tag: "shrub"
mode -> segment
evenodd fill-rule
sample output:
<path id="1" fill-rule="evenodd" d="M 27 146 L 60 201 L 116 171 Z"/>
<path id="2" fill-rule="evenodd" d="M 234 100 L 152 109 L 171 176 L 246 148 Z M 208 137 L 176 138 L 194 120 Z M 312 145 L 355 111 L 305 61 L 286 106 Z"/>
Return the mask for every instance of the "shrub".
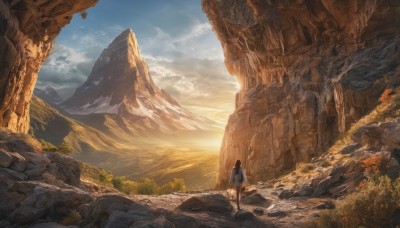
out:
<path id="1" fill-rule="evenodd" d="M 83 11 L 79 13 L 81 17 L 81 18 L 85 20 L 86 19 L 88 14 L 87 11 Z"/>
<path id="2" fill-rule="evenodd" d="M 301 167 L 300 171 L 303 173 L 306 173 L 315 169 L 315 166 L 311 164 L 305 164 Z"/>
<path id="3" fill-rule="evenodd" d="M 62 154 L 66 154 L 64 155 L 71 154 L 73 152 L 73 148 L 66 143 L 64 142 L 58 146 L 57 151 L 58 152 Z"/>
<path id="4" fill-rule="evenodd" d="M 380 177 L 375 177 L 366 183 L 364 187 L 356 192 L 349 195 L 341 202 L 343 202 L 336 211 L 326 214 L 319 219 L 318 227 L 358 227 L 362 226 L 367 227 L 381 227 L 389 224 L 390 219 L 394 213 L 399 207 L 400 198 L 399 179 L 396 181 L 391 181 L 389 177 L 385 176 L 378 176 Z"/>
<path id="5" fill-rule="evenodd" d="M 137 193 L 139 194 L 148 195 L 153 195 L 158 194 L 159 190 L 159 188 L 155 181 L 148 178 L 145 178 L 142 183 L 138 183 L 137 189 Z"/>
<path id="6" fill-rule="evenodd" d="M 55 152 L 59 149 L 56 146 L 51 143 L 46 141 L 42 139 L 38 139 L 39 143 L 41 144 L 43 152 L 44 151 L 51 152 Z"/>
<path id="7" fill-rule="evenodd" d="M 162 194 L 169 194 L 175 192 L 182 192 L 186 191 L 186 186 L 183 179 L 180 179 L 174 178 L 173 181 L 166 184 L 161 187 L 159 193 Z"/>
<path id="8" fill-rule="evenodd" d="M 125 180 L 126 181 L 125 177 L 113 177 L 111 181 L 112 185 L 113 183 L 114 188 L 119 189 L 117 190 L 122 191 Z"/>
<path id="9" fill-rule="evenodd" d="M 366 175 L 370 176 L 376 173 L 383 175 L 385 175 L 387 172 L 390 166 L 390 156 L 384 153 L 379 153 L 381 154 L 374 155 L 360 162 L 363 166 L 365 171 L 364 171 Z"/>
<path id="10" fill-rule="evenodd" d="M 101 171 L 98 176 L 98 181 L 103 182 L 107 182 L 107 173 L 105 171 Z"/>
<path id="11" fill-rule="evenodd" d="M 122 188 L 122 192 L 123 192 L 129 195 L 130 194 L 135 194 L 137 192 L 138 188 L 138 183 L 134 182 L 135 181 L 126 180 L 123 184 Z"/>

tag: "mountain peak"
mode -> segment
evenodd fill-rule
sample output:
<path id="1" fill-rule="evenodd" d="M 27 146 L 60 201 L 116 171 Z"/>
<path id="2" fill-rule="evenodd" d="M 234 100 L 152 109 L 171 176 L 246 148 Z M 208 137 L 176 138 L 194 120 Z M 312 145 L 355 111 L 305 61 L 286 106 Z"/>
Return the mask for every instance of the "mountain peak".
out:
<path id="1" fill-rule="evenodd" d="M 43 89 L 35 88 L 34 91 L 34 95 L 44 100 L 48 103 L 53 105 L 62 102 L 62 100 L 56 90 L 52 87 L 48 85 Z"/>
<path id="2" fill-rule="evenodd" d="M 199 123 L 200 119 L 189 112 L 182 107 L 171 97 L 156 86 L 152 79 L 146 62 L 141 58 L 137 40 L 135 34 L 131 29 L 127 29 L 117 36 L 108 47 L 104 50 L 95 64 L 86 82 L 80 87 L 76 89 L 75 94 L 61 105 L 64 110 L 71 114 L 86 116 L 93 114 L 113 114 L 128 119 L 132 122 L 142 121 L 137 125 L 146 125 L 141 128 L 148 128 L 152 130 L 160 130 L 164 132 L 169 132 L 176 129 L 185 130 L 193 130 L 200 129 Z"/>
<path id="3" fill-rule="evenodd" d="M 127 51 L 126 54 L 129 55 L 133 54 L 135 56 L 139 59 L 141 59 L 141 56 L 136 36 L 132 29 L 128 28 L 119 34 L 112 42 L 107 49 L 111 49 L 115 48 L 120 49 L 124 49 Z"/>

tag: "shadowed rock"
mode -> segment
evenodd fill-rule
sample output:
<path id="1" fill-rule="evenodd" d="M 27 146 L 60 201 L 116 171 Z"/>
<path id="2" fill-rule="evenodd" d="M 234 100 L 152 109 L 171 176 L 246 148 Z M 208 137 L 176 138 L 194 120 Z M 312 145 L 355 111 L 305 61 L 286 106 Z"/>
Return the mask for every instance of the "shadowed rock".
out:
<path id="1" fill-rule="evenodd" d="M 209 194 L 207 195 L 197 196 L 190 198 L 182 203 L 182 204 L 178 206 L 178 208 L 185 211 L 194 212 L 206 211 L 211 212 L 215 212 L 224 213 L 231 212 L 233 208 L 232 207 L 228 198 L 220 194 Z"/>

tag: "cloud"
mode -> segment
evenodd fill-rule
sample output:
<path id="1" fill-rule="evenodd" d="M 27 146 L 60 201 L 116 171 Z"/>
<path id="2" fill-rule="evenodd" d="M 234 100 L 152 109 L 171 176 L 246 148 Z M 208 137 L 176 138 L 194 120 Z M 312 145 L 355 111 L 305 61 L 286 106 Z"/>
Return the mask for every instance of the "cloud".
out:
<path id="1" fill-rule="evenodd" d="M 172 29 L 167 26 L 159 27 L 147 21 L 146 33 L 135 31 L 143 57 L 147 62 L 154 81 L 159 87 L 166 91 L 182 105 L 194 113 L 212 119 L 221 123 L 221 128 L 225 125 L 227 118 L 234 108 L 235 94 L 238 90 L 238 84 L 235 79 L 229 75 L 224 64 L 224 59 L 221 46 L 214 34 L 208 21 L 193 19 L 177 25 L 180 29 Z M 83 26 L 71 33 L 69 39 L 60 38 L 47 62 L 43 66 L 39 76 L 38 87 L 50 85 L 56 88 L 64 98 L 71 96 L 75 89 L 82 84 L 90 73 L 92 67 L 103 49 L 122 31 L 126 28 L 118 24 L 103 26 L 99 31 L 87 26 Z"/>
<path id="2" fill-rule="evenodd" d="M 235 79 L 228 74 L 225 68 L 222 60 L 203 59 L 185 56 L 181 56 L 170 61 L 160 60 L 154 58 L 148 61 L 153 79 L 158 86 L 166 91 L 177 100 L 181 104 L 193 112 L 212 119 L 224 125 L 229 114 L 233 112 L 234 106 L 235 94 L 238 90 L 238 84 Z"/>
<path id="3" fill-rule="evenodd" d="M 56 44 L 53 49 L 51 55 L 46 62 L 42 67 L 39 73 L 37 87 L 42 88 L 48 85 L 50 85 L 56 89 L 61 90 L 60 95 L 64 98 L 66 98 L 72 94 L 76 88 L 82 84 L 86 79 L 89 74 L 94 63 L 94 59 L 88 57 L 86 53 L 82 51 L 62 45 Z"/>

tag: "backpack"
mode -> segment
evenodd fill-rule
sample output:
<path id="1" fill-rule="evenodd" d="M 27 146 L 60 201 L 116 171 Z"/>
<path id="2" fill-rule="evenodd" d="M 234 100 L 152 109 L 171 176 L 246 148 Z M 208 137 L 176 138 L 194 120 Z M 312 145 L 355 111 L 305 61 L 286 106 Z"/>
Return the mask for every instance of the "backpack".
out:
<path id="1" fill-rule="evenodd" d="M 242 168 L 239 169 L 239 174 L 235 174 L 235 176 L 236 178 L 236 175 L 240 175 L 239 179 L 239 183 L 243 183 L 244 179 Z"/>

